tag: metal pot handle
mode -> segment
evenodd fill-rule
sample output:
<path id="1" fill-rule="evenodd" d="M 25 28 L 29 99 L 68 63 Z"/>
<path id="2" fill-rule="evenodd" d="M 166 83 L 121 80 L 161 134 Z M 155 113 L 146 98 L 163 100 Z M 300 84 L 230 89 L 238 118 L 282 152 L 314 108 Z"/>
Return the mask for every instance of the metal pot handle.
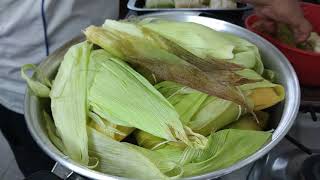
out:
<path id="1" fill-rule="evenodd" d="M 27 180 L 44 180 L 42 179 L 51 180 L 86 180 L 85 178 L 77 174 L 61 165 L 60 163 L 56 162 L 54 166 L 51 171 L 52 172 L 43 170 L 39 171 L 38 171 L 24 179 Z"/>
<path id="2" fill-rule="evenodd" d="M 68 179 L 73 173 L 74 172 L 70 170 L 61 165 L 60 163 L 56 162 L 53 168 L 52 167 L 51 173 L 55 174 L 57 176 L 62 179 Z"/>

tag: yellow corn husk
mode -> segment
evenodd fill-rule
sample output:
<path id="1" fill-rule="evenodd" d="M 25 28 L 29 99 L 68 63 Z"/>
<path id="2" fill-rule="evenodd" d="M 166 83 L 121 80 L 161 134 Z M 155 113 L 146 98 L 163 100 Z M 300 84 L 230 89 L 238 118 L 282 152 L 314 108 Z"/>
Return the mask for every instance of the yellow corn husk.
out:
<path id="1" fill-rule="evenodd" d="M 285 98 L 285 90 L 283 86 L 278 84 L 271 83 L 270 81 L 264 79 L 253 71 L 244 70 L 238 73 L 245 77 L 250 77 L 254 79 L 261 79 L 263 80 L 255 83 L 250 83 L 239 86 L 239 87 L 244 93 L 251 101 L 254 105 L 254 111 L 258 111 L 271 107 L 280 102 Z"/>
<path id="2" fill-rule="evenodd" d="M 268 88 L 259 88 L 252 90 L 252 91 L 249 96 L 249 97 L 253 102 L 255 104 L 254 109 L 256 111 L 262 110 L 270 107 L 274 105 L 283 100 L 284 96 L 284 90 L 283 88 L 279 86 L 280 87 Z"/>
<path id="3" fill-rule="evenodd" d="M 255 112 L 257 119 L 256 118 L 249 114 L 243 115 L 245 116 L 240 117 L 240 119 L 232 123 L 225 127 L 225 129 L 234 129 L 251 130 L 262 131 L 267 129 L 269 118 L 269 114 L 266 112 L 260 111 Z"/>

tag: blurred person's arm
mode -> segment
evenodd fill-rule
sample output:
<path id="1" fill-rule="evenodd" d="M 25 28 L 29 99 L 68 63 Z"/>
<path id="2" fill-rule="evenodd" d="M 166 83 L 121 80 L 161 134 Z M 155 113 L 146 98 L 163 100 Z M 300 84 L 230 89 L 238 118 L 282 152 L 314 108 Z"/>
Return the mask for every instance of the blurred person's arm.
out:
<path id="1" fill-rule="evenodd" d="M 272 32 L 276 30 L 276 22 L 284 23 L 290 26 L 294 33 L 296 41 L 299 42 L 305 41 L 309 36 L 311 31 L 312 31 L 312 27 L 310 23 L 305 19 L 301 8 L 298 0 L 240 0 L 240 2 L 247 3 L 254 5 L 255 10 L 258 16 L 262 17 L 262 26 L 268 31 Z"/>

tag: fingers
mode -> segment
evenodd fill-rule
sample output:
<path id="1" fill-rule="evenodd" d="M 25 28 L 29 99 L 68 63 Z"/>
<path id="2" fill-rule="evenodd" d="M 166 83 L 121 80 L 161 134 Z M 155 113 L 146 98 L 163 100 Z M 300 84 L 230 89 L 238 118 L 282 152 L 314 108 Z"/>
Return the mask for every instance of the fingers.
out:
<path id="1" fill-rule="evenodd" d="M 301 42 L 302 42 L 306 41 L 309 37 L 309 36 L 313 29 L 311 24 L 305 19 L 301 19 L 303 20 L 299 21 L 298 25 L 295 25 L 291 26 L 293 30 L 295 37 L 296 41 L 300 43 Z"/>
<path id="2" fill-rule="evenodd" d="M 276 24 L 273 20 L 266 18 L 264 18 L 258 21 L 254 24 L 253 23 L 253 28 L 261 32 L 267 33 L 270 34 L 275 34 L 277 29 Z"/>

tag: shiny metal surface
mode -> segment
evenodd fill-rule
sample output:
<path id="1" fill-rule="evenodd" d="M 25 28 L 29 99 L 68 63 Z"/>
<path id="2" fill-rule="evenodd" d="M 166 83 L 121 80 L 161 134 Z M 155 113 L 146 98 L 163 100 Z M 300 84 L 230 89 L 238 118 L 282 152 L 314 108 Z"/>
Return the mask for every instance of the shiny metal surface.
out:
<path id="1" fill-rule="evenodd" d="M 227 168 L 198 176 L 190 177 L 185 179 L 210 179 L 219 177 L 228 174 L 249 164 L 264 156 L 267 153 L 282 139 L 291 127 L 296 117 L 299 108 L 300 100 L 300 89 L 297 77 L 292 67 L 283 54 L 271 44 L 262 38 L 247 30 L 238 26 L 219 20 L 197 16 L 190 12 L 182 13 L 171 12 L 169 13 L 163 13 L 149 14 L 140 18 L 142 18 L 151 16 L 161 18 L 186 22 L 193 22 L 201 24 L 216 30 L 231 33 L 248 40 L 256 45 L 260 50 L 265 66 L 266 67 L 275 71 L 277 75 L 278 82 L 282 84 L 286 90 L 286 96 L 285 101 L 275 107 L 271 118 L 275 121 L 272 122 L 275 130 L 272 137 L 272 140 L 256 153 L 245 159 Z M 36 141 L 47 154 L 62 165 L 71 170 L 84 176 L 94 179 L 125 179 L 97 172 L 80 165 L 70 159 L 59 151 L 50 141 L 47 136 L 42 116 L 42 112 L 45 107 L 50 107 L 46 101 L 32 95 L 29 89 L 27 88 L 25 100 L 25 116 L 29 130 Z M 80 37 L 70 42 L 55 52 L 40 64 L 39 68 L 43 69 L 47 75 L 54 77 L 55 74 L 64 54 L 71 45 L 84 40 Z"/>

